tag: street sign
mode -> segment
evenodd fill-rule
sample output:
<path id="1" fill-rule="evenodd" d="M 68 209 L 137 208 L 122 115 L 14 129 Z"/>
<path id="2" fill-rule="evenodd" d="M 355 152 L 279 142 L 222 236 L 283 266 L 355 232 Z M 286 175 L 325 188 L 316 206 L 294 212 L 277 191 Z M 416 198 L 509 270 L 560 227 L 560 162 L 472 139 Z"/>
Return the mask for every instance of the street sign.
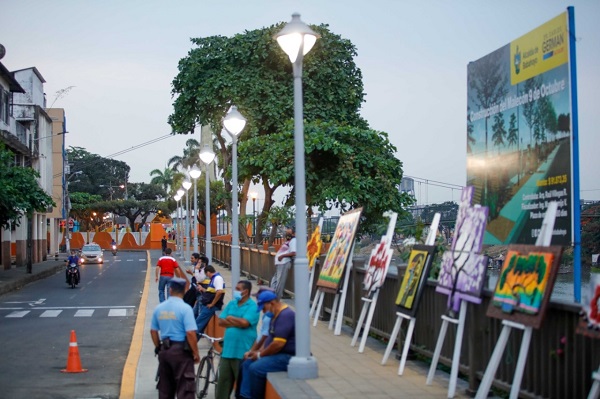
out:
<path id="1" fill-rule="evenodd" d="M 69 219 L 68 224 L 69 229 L 72 229 L 74 226 L 74 221 L 73 219 Z"/>

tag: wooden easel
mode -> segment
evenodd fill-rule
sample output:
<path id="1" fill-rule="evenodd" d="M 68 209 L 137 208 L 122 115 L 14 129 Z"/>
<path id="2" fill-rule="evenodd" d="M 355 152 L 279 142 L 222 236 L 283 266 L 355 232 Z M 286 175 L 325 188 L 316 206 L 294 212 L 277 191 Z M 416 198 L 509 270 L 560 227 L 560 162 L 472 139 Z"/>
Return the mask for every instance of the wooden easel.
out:
<path id="1" fill-rule="evenodd" d="M 360 299 L 363 303 L 361 312 L 351 344 L 351 346 L 355 346 L 362 327 L 363 333 L 359 347 L 359 353 L 363 353 L 366 342 L 372 321 L 380 290 L 378 287 L 374 292 L 369 292 L 367 296 Z M 385 237 L 386 241 L 386 248 L 389 249 L 393 240 L 393 236 L 398 214 L 394 212 L 387 212 L 383 216 L 388 216 L 390 219 Z M 363 323 L 365 320 L 366 316 L 366 322 L 363 328 Z M 383 275 L 382 279 L 385 279 L 386 275 Z"/>
<path id="2" fill-rule="evenodd" d="M 502 320 L 503 328 L 489 362 L 475 398 L 478 399 L 483 399 L 487 398 L 492 383 L 509 338 L 512 329 L 516 328 L 524 331 L 522 339 L 521 346 L 509 397 L 512 399 L 517 399 L 519 393 L 532 334 L 532 327 L 506 320 Z M 550 246 L 558 205 L 555 201 L 549 203 L 541 228 L 540 234 L 536 241 L 536 246 Z M 595 375 L 596 383 L 600 377 Z"/>
<path id="3" fill-rule="evenodd" d="M 315 266 L 314 264 L 309 272 L 309 301 L 312 294 L 312 290 L 314 279 L 314 275 L 316 267 Z M 319 231 L 322 231 L 323 219 L 321 216 L 318 223 L 318 227 Z M 316 264 L 316 259 L 315 262 Z"/>
<path id="4" fill-rule="evenodd" d="M 402 355 L 398 371 L 398 375 L 402 375 L 404 370 L 412 337 L 414 331 L 414 327 L 416 322 L 416 318 L 407 315 L 401 312 L 396 312 L 397 318 L 388 344 L 382 360 L 381 364 L 385 365 L 395 343 L 403 321 L 405 320 L 409 320 L 409 325 L 402 353 Z M 434 245 L 440 219 L 440 214 L 436 213 L 432 222 L 430 230 L 425 245 Z"/>
<path id="5" fill-rule="evenodd" d="M 344 270 L 344 280 L 342 289 L 335 293 L 334 302 L 332 308 L 331 316 L 328 328 L 331 330 L 334 328 L 334 320 L 335 322 L 335 326 L 334 335 L 341 335 L 341 330 L 346 298 L 348 289 L 349 278 L 352 269 L 354 248 L 354 240 Z M 324 297 L 326 293 L 333 294 L 332 290 L 328 290 L 321 288 L 319 288 L 316 294 L 308 317 L 314 317 L 313 326 L 317 325 L 319 315 L 321 311 Z"/>

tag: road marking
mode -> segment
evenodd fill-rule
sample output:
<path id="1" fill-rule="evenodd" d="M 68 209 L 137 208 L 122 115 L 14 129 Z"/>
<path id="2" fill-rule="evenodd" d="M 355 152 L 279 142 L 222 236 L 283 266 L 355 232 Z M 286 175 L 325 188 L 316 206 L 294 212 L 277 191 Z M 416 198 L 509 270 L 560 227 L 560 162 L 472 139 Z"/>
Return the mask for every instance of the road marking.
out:
<path id="1" fill-rule="evenodd" d="M 57 306 L 52 307 L 48 306 L 44 307 L 39 307 L 32 310 L 38 310 L 61 309 L 65 310 L 72 309 L 106 309 L 125 308 L 123 309 L 136 308 L 132 305 L 113 305 L 111 306 L 63 306 L 65 307 Z M 1 308 L 0 306 L 0 310 L 22 310 L 28 308 L 21 307 Z"/>
<path id="2" fill-rule="evenodd" d="M 141 258 L 141 259 L 138 260 L 140 261 L 146 261 L 146 259 L 145 258 Z"/>
<path id="3" fill-rule="evenodd" d="M 39 316 L 42 317 L 56 317 L 63 311 L 61 310 L 46 310 Z"/>
<path id="4" fill-rule="evenodd" d="M 75 313 L 74 317 L 91 317 L 93 314 L 95 310 L 93 309 L 80 309 Z"/>
<path id="5" fill-rule="evenodd" d="M 110 309 L 108 315 L 110 317 L 122 317 L 127 316 L 127 309 Z"/>
<path id="6" fill-rule="evenodd" d="M 134 261 L 132 260 L 134 259 L 128 259 L 125 261 L 130 262 Z"/>
<path id="7" fill-rule="evenodd" d="M 29 311 L 15 311 L 13 312 L 12 312 L 5 317 L 9 318 L 21 318 L 31 312 Z"/>
<path id="8" fill-rule="evenodd" d="M 115 262 L 121 262 L 121 259 L 117 259 L 115 260 L 113 261 Z"/>
<path id="9" fill-rule="evenodd" d="M 23 304 L 25 303 L 31 305 L 29 306 L 41 305 L 47 299 L 45 298 L 41 298 L 36 301 L 15 301 L 3 302 L 6 304 Z"/>

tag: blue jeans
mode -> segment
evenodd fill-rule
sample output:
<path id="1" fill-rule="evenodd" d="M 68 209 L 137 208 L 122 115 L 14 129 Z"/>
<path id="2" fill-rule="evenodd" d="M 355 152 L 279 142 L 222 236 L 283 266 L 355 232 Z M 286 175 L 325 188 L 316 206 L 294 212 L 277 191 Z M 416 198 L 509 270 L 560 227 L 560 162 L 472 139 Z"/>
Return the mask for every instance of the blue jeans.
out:
<path id="1" fill-rule="evenodd" d="M 200 312 L 196 319 L 197 329 L 198 334 L 202 334 L 213 316 L 219 309 L 215 306 L 209 308 L 208 306 L 202 305 Z"/>
<path id="2" fill-rule="evenodd" d="M 197 318 L 203 306 L 201 302 L 201 295 L 197 295 L 195 305 L 193 306 L 193 310 L 194 318 Z"/>
<path id="3" fill-rule="evenodd" d="M 240 394 L 242 398 L 260 399 L 264 398 L 266 387 L 266 377 L 268 372 L 286 371 L 292 355 L 279 353 L 277 354 L 263 357 L 255 361 L 247 358 L 242 364 L 241 368 L 242 374 L 242 381 L 240 389 Z"/>
<path id="4" fill-rule="evenodd" d="M 165 289 L 172 278 L 173 277 L 161 276 L 160 275 L 158 286 L 159 302 L 164 302 L 167 297 L 168 299 L 168 291 L 165 299 Z"/>

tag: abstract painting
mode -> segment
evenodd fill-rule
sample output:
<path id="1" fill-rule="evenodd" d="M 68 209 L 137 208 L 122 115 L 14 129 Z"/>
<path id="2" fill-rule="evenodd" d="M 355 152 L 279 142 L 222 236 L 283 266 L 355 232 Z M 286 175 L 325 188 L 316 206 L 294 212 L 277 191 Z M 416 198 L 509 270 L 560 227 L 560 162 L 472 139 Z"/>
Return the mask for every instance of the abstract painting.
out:
<path id="1" fill-rule="evenodd" d="M 324 290 L 337 293 L 340 281 L 344 271 L 352 246 L 362 210 L 362 207 L 342 215 L 339 220 L 327 254 L 317 282 L 317 286 Z"/>
<path id="2" fill-rule="evenodd" d="M 390 247 L 390 242 L 387 236 L 382 236 L 380 243 L 373 249 L 367 264 L 367 269 L 363 283 L 363 287 L 366 292 L 366 296 L 370 296 L 372 292 L 374 292 L 383 285 L 386 277 L 389 266 L 393 253 L 393 251 Z"/>
<path id="3" fill-rule="evenodd" d="M 412 317 L 416 314 L 423 288 L 429 275 L 429 271 L 432 264 L 435 252 L 435 246 L 415 245 L 412 249 L 409 258 L 407 267 L 404 274 L 396 300 L 396 304 L 401 312 Z"/>
<path id="4" fill-rule="evenodd" d="M 577 333 L 596 339 L 600 339 L 600 274 L 595 273 L 591 273 L 588 291 L 583 293 L 583 304 L 581 312 L 581 318 L 577 328 Z"/>
<path id="5" fill-rule="evenodd" d="M 318 225 L 313 232 L 310 239 L 307 244 L 307 249 L 308 267 L 309 271 L 312 270 L 317 259 L 320 256 L 322 247 L 321 230 Z"/>
<path id="6" fill-rule="evenodd" d="M 511 245 L 508 249 L 493 296 L 487 311 L 487 316 L 511 321 L 536 328 L 541 326 L 556 278 L 562 251 L 562 247 L 554 246 L 548 247 L 525 245 Z"/>

